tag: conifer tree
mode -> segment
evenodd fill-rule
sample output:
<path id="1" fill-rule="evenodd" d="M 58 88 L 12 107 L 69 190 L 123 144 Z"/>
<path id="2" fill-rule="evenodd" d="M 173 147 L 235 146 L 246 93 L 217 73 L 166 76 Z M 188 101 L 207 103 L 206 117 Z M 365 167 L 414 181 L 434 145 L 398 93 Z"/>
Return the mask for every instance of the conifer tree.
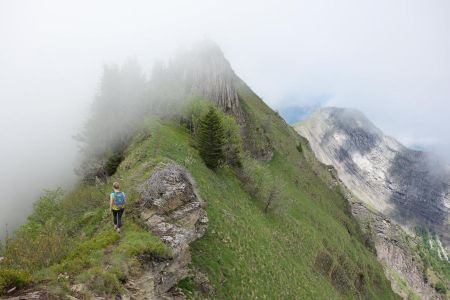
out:
<path id="1" fill-rule="evenodd" d="M 211 107 L 207 113 L 201 118 L 199 123 L 198 142 L 200 154 L 204 161 L 207 166 L 212 169 L 215 169 L 219 166 L 220 162 L 224 160 L 224 153 L 223 149 L 225 141 L 224 140 L 224 130 L 221 118 L 215 108 Z"/>

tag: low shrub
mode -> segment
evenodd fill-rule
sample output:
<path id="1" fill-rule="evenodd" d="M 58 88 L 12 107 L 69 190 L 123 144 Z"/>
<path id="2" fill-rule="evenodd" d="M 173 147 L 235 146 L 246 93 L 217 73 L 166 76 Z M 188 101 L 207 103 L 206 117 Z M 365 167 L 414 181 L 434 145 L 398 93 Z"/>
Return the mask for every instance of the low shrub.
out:
<path id="1" fill-rule="evenodd" d="M 24 286 L 28 284 L 30 281 L 29 275 L 22 271 L 13 269 L 8 269 L 4 268 L 6 269 L 0 269 L 0 295 L 4 294 L 10 289 L 15 287 L 19 288 Z"/>
<path id="2" fill-rule="evenodd" d="M 87 286 L 89 290 L 97 293 L 110 295 L 120 293 L 122 289 L 121 285 L 116 275 L 112 272 L 105 272 L 103 268 L 99 266 L 91 268 L 86 271 L 82 273 L 76 278 L 81 282 Z"/>
<path id="3" fill-rule="evenodd" d="M 183 279 L 182 279 L 177 283 L 176 287 L 181 290 L 184 294 L 188 296 L 192 296 L 195 292 L 197 289 L 195 285 L 194 281 L 192 277 L 187 277 Z"/>
<path id="4" fill-rule="evenodd" d="M 120 164 L 124 159 L 124 157 L 123 152 L 118 152 L 111 154 L 108 158 L 105 164 L 105 170 L 107 175 L 110 176 L 111 176 L 115 174 L 117 169 Z"/>
<path id="5" fill-rule="evenodd" d="M 434 287 L 437 292 L 441 294 L 446 294 L 447 292 L 447 288 L 443 282 L 439 282 L 437 283 L 436 283 Z"/>

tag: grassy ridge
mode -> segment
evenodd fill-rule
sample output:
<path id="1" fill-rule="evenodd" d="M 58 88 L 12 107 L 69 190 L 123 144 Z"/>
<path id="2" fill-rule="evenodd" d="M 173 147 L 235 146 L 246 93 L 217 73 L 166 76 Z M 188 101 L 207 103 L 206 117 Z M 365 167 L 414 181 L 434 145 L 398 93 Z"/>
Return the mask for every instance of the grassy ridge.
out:
<path id="1" fill-rule="evenodd" d="M 275 176 L 279 176 L 284 183 L 282 197 L 275 210 L 267 214 L 263 213 L 263 203 L 249 195 L 231 169 L 224 168 L 214 172 L 205 167 L 196 150 L 190 146 L 190 136 L 186 130 L 173 125 L 154 122 L 151 126 L 154 138 L 145 141 L 133 148 L 132 153 L 142 153 L 132 155 L 123 164 L 129 164 L 145 153 L 155 153 L 162 158 L 174 160 L 185 166 L 193 176 L 201 195 L 208 204 L 207 210 L 210 222 L 206 236 L 192 245 L 193 264 L 207 273 L 216 287 L 219 298 L 314 298 L 319 299 L 365 297 L 384 299 L 395 298 L 374 255 L 364 246 L 357 224 L 348 214 L 346 201 L 337 191 L 329 188 L 315 173 L 293 144 L 293 151 L 287 157 L 292 156 L 298 163 L 293 164 L 277 151 L 270 162 L 262 163 L 262 167 Z"/>
<path id="2" fill-rule="evenodd" d="M 2 245 L 0 255 L 5 258 L 0 265 L 0 295 L 14 286 L 19 287 L 32 284 L 50 291 L 54 295 L 62 297 L 69 294 L 74 294 L 70 287 L 82 283 L 87 288 L 82 291 L 77 291 L 75 295 L 88 298 L 94 295 L 113 295 L 123 291 L 122 283 L 130 276 L 138 263 L 136 255 L 142 253 L 150 253 L 154 256 L 166 256 L 170 255 L 159 238 L 153 236 L 125 213 L 126 225 L 120 235 L 113 230 L 108 197 L 112 180 L 120 180 L 127 189 L 127 203 L 132 204 L 137 198 L 137 192 L 132 188 L 150 175 L 158 160 L 149 160 L 144 164 L 134 165 L 133 168 L 122 168 L 118 174 L 108 182 L 99 182 L 94 186 L 79 185 L 71 192 L 65 193 L 61 190 L 49 191 L 35 204 L 34 211 L 25 224 L 18 229 L 13 238 L 9 239 Z M 129 153 L 131 157 L 139 153 Z"/>
<path id="3" fill-rule="evenodd" d="M 209 273 L 222 297 L 238 298 L 242 296 L 264 298 L 314 298 L 318 299 L 364 297 L 384 299 L 395 298 L 374 255 L 363 245 L 362 236 L 356 223 L 350 216 L 347 203 L 337 190 L 330 189 L 320 178 L 331 179 L 326 169 L 317 162 L 307 161 L 297 148 L 301 142 L 305 151 L 309 151 L 304 141 L 255 95 L 243 85 L 239 91 L 241 102 L 256 131 L 262 132 L 273 142 L 274 156 L 270 162 L 262 164 L 272 176 L 283 183 L 282 196 L 274 212 L 265 215 L 261 211 L 262 203 L 246 194 L 240 183 L 228 169 L 215 174 L 191 165 L 190 170 L 196 179 L 202 194 L 207 200 L 211 223 L 207 236 L 194 245 L 194 263 Z"/>
<path id="4" fill-rule="evenodd" d="M 170 121 L 149 120 L 145 128 L 135 139 L 126 152 L 124 160 L 111 180 L 120 180 L 131 202 L 137 199 L 135 187 L 149 177 L 159 162 L 169 159 L 184 165 L 195 179 L 200 195 L 207 203 L 207 210 L 210 221 L 207 234 L 191 246 L 193 265 L 207 273 L 217 291 L 216 298 L 311 299 L 341 299 L 355 298 L 396 299 L 375 257 L 364 245 L 358 226 L 349 214 L 347 203 L 338 191 L 326 183 L 330 178 L 326 169 L 313 159 L 307 144 L 275 113 L 271 110 L 245 86 L 241 86 L 239 93 L 243 108 L 250 120 L 247 137 L 254 148 L 273 151 L 272 159 L 266 162 L 256 162 L 247 156 L 246 163 L 255 163 L 270 175 L 267 180 L 277 179 L 282 185 L 279 198 L 269 213 L 264 213 L 264 202 L 249 193 L 232 169 L 226 167 L 214 172 L 206 167 L 192 144 L 191 136 L 187 130 Z M 74 191 L 38 208 L 22 228 L 28 228 L 22 239 L 11 240 L 2 255 L 13 257 L 10 252 L 44 236 L 48 231 L 63 242 L 64 247 L 56 248 L 48 261 L 40 257 L 26 265 L 29 253 L 21 255 L 24 261 L 9 259 L 8 268 L 12 270 L 24 269 L 32 281 L 50 286 L 58 294 L 70 293 L 69 284 L 84 283 L 94 292 L 110 295 L 121 291 L 123 281 L 133 275 L 136 254 L 147 251 L 160 255 L 167 255 L 162 244 L 125 215 L 124 233 L 120 237 L 111 230 L 111 221 L 107 210 L 107 197 L 110 183 L 99 183 L 93 187 L 81 186 Z M 44 211 L 47 215 L 45 219 L 36 220 Z M 113 272 L 102 272 L 112 267 Z"/>

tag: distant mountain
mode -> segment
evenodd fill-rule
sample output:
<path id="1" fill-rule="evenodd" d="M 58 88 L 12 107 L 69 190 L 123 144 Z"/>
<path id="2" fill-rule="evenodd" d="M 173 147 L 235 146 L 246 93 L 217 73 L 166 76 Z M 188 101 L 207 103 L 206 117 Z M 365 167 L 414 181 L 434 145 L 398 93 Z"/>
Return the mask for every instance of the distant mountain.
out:
<path id="1" fill-rule="evenodd" d="M 412 229 L 416 226 L 422 226 L 436 233 L 448 248 L 450 244 L 450 228 L 449 224 L 450 208 L 450 167 L 428 152 L 412 150 L 407 148 L 391 137 L 384 135 L 382 131 L 376 127 L 359 111 L 348 109 L 331 107 L 318 110 L 302 122 L 294 126 L 296 131 L 307 138 L 318 159 L 324 163 L 335 167 L 340 178 L 351 191 L 370 208 L 374 209 L 408 229 Z"/>

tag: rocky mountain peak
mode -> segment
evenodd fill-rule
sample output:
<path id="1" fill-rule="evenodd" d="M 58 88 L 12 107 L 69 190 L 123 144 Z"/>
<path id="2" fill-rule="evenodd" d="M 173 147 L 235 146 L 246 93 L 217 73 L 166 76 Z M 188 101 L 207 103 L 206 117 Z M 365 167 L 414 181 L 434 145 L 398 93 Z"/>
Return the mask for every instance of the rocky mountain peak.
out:
<path id="1" fill-rule="evenodd" d="M 303 122 L 294 127 L 302 135 L 309 140 L 312 148 L 319 160 L 326 164 L 334 166 L 343 182 L 355 195 L 368 206 L 393 220 L 408 229 L 418 225 L 425 227 L 437 233 L 448 247 L 450 243 L 450 229 L 449 225 L 450 207 L 450 173 L 448 167 L 431 154 L 409 149 L 394 139 L 385 135 L 360 112 L 351 109 L 337 108 L 323 108 L 314 113 Z"/>
<path id="2" fill-rule="evenodd" d="M 242 123 L 244 119 L 238 95 L 235 86 L 237 78 L 229 62 L 225 57 L 219 46 L 210 40 L 206 40 L 196 44 L 189 50 L 182 52 L 174 61 L 174 66 L 181 74 L 188 87 L 193 91 L 216 103 L 227 113 L 234 115 L 238 122 Z"/>
<path id="3" fill-rule="evenodd" d="M 376 127 L 373 123 L 368 120 L 362 112 L 354 109 L 334 107 L 326 107 L 318 110 L 303 122 L 316 126 L 320 124 L 335 128 L 337 131 L 341 131 L 351 135 L 358 135 L 365 136 L 374 140 L 361 140 L 355 139 L 354 141 L 359 143 L 362 147 L 364 142 L 368 142 L 372 143 L 377 141 L 382 138 L 383 134 L 381 130 Z"/>

